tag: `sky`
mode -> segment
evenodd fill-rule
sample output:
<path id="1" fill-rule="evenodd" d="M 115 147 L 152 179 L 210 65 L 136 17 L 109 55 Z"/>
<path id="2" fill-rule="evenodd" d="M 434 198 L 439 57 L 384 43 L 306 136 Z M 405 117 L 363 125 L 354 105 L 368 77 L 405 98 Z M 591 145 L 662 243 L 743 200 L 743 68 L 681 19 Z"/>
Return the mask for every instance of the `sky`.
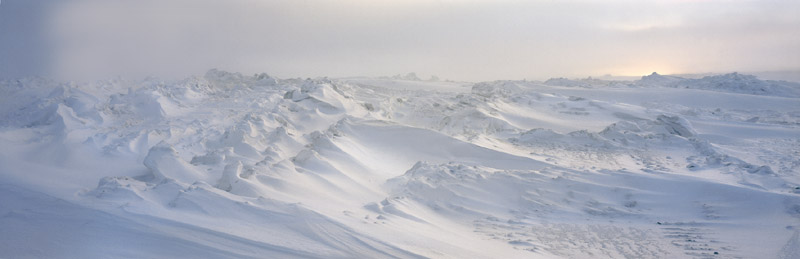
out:
<path id="1" fill-rule="evenodd" d="M 262 72 L 282 78 L 305 77 L 385 76 L 411 72 L 424 76 L 436 75 L 444 79 L 475 81 L 506 79 L 546 79 L 551 77 L 622 76 L 641 76 L 655 71 L 662 74 L 770 71 L 800 71 L 800 1 L 772 0 L 747 1 L 715 0 L 630 1 L 626 0 L 591 1 L 365 0 L 324 1 L 320 0 L 271 1 L 267 0 L 114 0 L 1 0 L 0 5 L 0 78 L 41 75 L 75 80 L 105 78 L 115 76 L 134 77 L 151 76 L 180 78 L 213 68 L 249 74 Z"/>

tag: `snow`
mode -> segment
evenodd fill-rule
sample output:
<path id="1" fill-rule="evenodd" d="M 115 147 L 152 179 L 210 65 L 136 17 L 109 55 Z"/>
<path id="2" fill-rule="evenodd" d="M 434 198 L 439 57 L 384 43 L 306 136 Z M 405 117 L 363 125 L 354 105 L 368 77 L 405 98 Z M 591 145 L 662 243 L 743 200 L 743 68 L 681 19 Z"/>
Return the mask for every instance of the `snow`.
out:
<path id="1" fill-rule="evenodd" d="M 641 86 L 656 86 L 682 88 L 701 89 L 707 90 L 762 95 L 797 97 L 800 96 L 800 84 L 791 82 L 767 80 L 763 81 L 758 79 L 752 75 L 745 75 L 734 72 L 728 74 L 708 76 L 698 79 L 689 79 L 676 76 L 664 76 L 654 72 L 650 75 L 641 77 L 643 78 L 635 83 Z"/>
<path id="2" fill-rule="evenodd" d="M 169 258 L 390 258 L 797 258 L 800 226 L 800 85 L 781 81 L 767 81 L 737 73 L 693 79 L 654 74 L 633 81 L 577 80 L 463 82 L 420 80 L 414 73 L 381 78 L 278 79 L 262 73 L 251 76 L 211 69 L 206 75 L 168 82 L 152 78 L 140 81 L 119 79 L 82 83 L 33 78 L 0 81 L 0 255 L 12 258 L 38 257 Z"/>

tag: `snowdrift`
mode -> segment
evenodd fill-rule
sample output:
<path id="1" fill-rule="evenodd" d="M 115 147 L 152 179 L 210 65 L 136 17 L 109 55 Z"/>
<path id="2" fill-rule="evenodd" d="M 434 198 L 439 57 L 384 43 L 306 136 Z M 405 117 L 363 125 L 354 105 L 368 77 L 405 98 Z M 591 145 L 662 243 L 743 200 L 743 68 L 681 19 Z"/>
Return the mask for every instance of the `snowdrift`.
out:
<path id="1" fill-rule="evenodd" d="M 790 258 L 798 253 L 800 223 L 800 87 L 793 83 L 762 80 L 738 73 L 694 79 L 654 74 L 632 82 L 596 80 L 501 81 L 474 83 L 422 81 L 412 74 L 392 78 L 280 79 L 264 74 L 249 76 L 211 69 L 206 75 L 172 82 L 149 79 L 137 82 L 118 79 L 88 83 L 58 82 L 37 78 L 0 81 L 0 254 L 11 257 L 284 258 L 598 258 L 709 258 Z"/>

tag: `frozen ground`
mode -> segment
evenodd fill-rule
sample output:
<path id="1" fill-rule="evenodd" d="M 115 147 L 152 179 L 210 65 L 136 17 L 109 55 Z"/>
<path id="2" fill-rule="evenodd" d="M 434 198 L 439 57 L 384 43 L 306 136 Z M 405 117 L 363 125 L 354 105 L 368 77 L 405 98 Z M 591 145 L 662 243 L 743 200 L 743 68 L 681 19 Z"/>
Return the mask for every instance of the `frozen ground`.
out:
<path id="1" fill-rule="evenodd" d="M 545 82 L 513 81 L 469 83 L 416 80 L 412 78 L 275 79 L 264 74 L 249 76 L 213 70 L 204 75 L 176 82 L 112 80 L 81 84 L 52 82 L 44 79 L 7 80 L 0 82 L 0 257 L 6 258 L 199 258 L 293 258 L 751 258 L 800 258 L 800 86 L 794 83 L 767 81 L 736 73 L 693 80 L 654 74 L 635 81 L 619 81 L 552 79 Z"/>

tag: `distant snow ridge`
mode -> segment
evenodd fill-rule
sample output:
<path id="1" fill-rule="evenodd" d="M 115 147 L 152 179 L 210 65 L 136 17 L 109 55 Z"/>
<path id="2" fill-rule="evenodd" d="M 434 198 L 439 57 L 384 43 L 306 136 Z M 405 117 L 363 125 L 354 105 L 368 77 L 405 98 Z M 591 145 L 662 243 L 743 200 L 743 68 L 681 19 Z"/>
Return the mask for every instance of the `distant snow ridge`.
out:
<path id="1" fill-rule="evenodd" d="M 573 80 L 565 78 L 552 78 L 547 80 L 543 83 L 546 85 L 556 86 L 577 87 L 589 87 L 592 85 L 591 84 L 582 80 Z"/>
<path id="2" fill-rule="evenodd" d="M 245 75 L 212 69 L 204 75 L 171 82 L 151 78 L 137 82 L 118 79 L 86 83 L 63 83 L 34 78 L 0 81 L 0 255 L 9 257 L 290 258 L 753 258 L 795 255 L 800 215 L 800 130 L 800 108 L 795 85 L 736 74 L 691 79 L 653 74 L 634 82 L 554 79 L 545 82 L 507 81 L 464 83 L 419 79 L 413 74 L 393 78 L 281 79 L 264 74 Z"/>
<path id="3" fill-rule="evenodd" d="M 661 75 L 654 71 L 651 75 L 643 76 L 640 80 L 636 82 L 638 85 L 649 86 L 667 86 L 671 87 L 679 83 L 688 79 L 683 78 L 675 76 Z"/>
<path id="4" fill-rule="evenodd" d="M 753 76 L 734 73 L 715 76 L 708 76 L 690 83 L 691 87 L 702 89 L 710 89 L 743 93 L 761 95 L 769 95 L 787 97 L 795 97 L 800 96 L 800 84 L 796 83 L 791 83 L 783 81 L 760 80 Z"/>
<path id="5" fill-rule="evenodd" d="M 403 74 L 399 74 L 391 77 L 391 79 L 403 80 L 416 81 L 421 81 L 421 79 L 413 72 L 411 72 L 404 75 Z"/>
<path id="6" fill-rule="evenodd" d="M 645 86 L 656 86 L 682 88 L 698 89 L 738 93 L 758 95 L 765 95 L 787 97 L 796 97 L 800 96 L 800 84 L 783 81 L 759 80 L 755 76 L 736 73 L 736 72 L 727 74 L 711 76 L 707 76 L 700 79 L 689 79 L 672 76 L 665 76 L 655 73 L 644 77 L 635 84 Z"/>
<path id="7" fill-rule="evenodd" d="M 757 95 L 761 95 L 785 97 L 800 97 L 800 83 L 789 82 L 785 81 L 761 80 L 751 75 L 740 74 L 735 72 L 727 74 L 708 76 L 698 79 L 683 78 L 678 76 L 664 75 L 653 72 L 651 75 L 643 76 L 640 80 L 632 81 L 609 81 L 589 78 L 577 80 L 564 78 L 552 78 L 542 83 L 551 86 L 576 87 L 585 88 L 610 87 L 661 87 L 695 89 L 735 93 Z"/>
<path id="8" fill-rule="evenodd" d="M 488 98 L 506 98 L 511 97 L 516 94 L 519 94 L 523 92 L 521 88 L 514 82 L 510 81 L 498 81 L 496 82 L 487 82 L 474 84 L 472 87 L 472 92 L 473 94 Z"/>

